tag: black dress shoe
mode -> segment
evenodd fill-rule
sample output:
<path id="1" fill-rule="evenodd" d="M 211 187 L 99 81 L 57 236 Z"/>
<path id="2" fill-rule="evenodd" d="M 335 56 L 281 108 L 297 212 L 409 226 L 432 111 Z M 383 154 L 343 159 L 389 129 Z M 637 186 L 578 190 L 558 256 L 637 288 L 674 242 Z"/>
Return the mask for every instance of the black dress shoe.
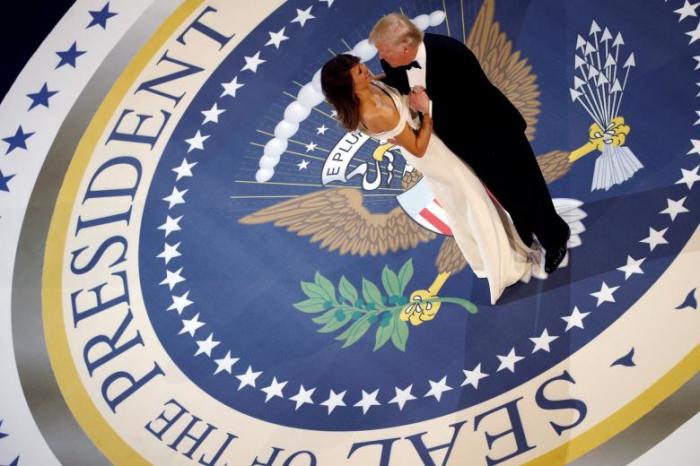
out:
<path id="1" fill-rule="evenodd" d="M 554 272 L 565 257 L 567 252 L 566 244 L 552 251 L 547 251 L 545 255 L 545 271 L 548 275 Z"/>
<path id="2" fill-rule="evenodd" d="M 564 241 L 562 246 L 551 251 L 546 251 L 545 256 L 545 273 L 550 274 L 556 270 L 566 256 L 567 252 L 567 247 L 568 241 L 570 237 L 570 227 L 566 224 L 566 237 Z"/>

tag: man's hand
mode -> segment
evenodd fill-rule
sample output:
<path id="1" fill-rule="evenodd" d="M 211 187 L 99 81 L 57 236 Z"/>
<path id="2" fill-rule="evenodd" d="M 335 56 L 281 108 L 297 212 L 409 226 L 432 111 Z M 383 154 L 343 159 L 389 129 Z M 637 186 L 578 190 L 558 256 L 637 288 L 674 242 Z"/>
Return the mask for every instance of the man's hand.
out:
<path id="1" fill-rule="evenodd" d="M 418 87 L 414 87 L 411 91 L 409 98 L 409 105 L 412 110 L 419 112 L 424 114 L 429 113 L 429 104 L 430 100 L 424 88 Z"/>

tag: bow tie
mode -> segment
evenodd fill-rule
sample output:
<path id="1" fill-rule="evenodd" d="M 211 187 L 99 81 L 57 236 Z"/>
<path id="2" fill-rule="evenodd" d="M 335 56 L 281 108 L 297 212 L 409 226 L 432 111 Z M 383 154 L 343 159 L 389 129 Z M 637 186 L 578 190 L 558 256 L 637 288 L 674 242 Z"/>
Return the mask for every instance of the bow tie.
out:
<path id="1" fill-rule="evenodd" d="M 399 67 L 398 68 L 402 70 L 406 70 L 407 71 L 413 68 L 415 68 L 422 69 L 421 65 L 416 61 L 413 61 L 407 65 Z"/>

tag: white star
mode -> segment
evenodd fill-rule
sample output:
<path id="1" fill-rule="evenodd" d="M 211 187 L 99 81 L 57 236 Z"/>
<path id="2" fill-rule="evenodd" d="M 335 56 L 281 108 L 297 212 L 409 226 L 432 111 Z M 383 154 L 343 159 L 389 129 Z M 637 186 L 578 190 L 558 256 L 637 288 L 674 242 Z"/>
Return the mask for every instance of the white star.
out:
<path id="1" fill-rule="evenodd" d="M 246 65 L 240 71 L 250 70 L 254 73 L 258 72 L 257 71 L 257 67 L 267 61 L 260 58 L 260 53 L 259 50 L 256 54 L 251 57 L 245 56 Z"/>
<path id="2" fill-rule="evenodd" d="M 488 376 L 488 374 L 481 372 L 481 364 L 479 364 L 471 371 L 467 370 L 463 370 L 464 376 L 465 374 L 465 379 L 461 386 L 472 385 L 476 389 L 478 389 L 478 385 L 480 380 Z"/>
<path id="3" fill-rule="evenodd" d="M 211 357 L 211 353 L 214 347 L 218 346 L 221 343 L 218 341 L 213 341 L 213 333 L 210 333 L 206 340 L 197 340 L 196 342 L 198 346 L 195 356 L 197 356 L 200 354 L 205 354 L 209 357 Z"/>
<path id="4" fill-rule="evenodd" d="M 232 358 L 229 350 L 224 357 L 220 359 L 215 359 L 216 365 L 217 363 L 217 368 L 213 375 L 215 375 L 223 371 L 228 372 L 226 373 L 231 374 L 232 370 L 232 366 L 240 359 L 238 358 Z"/>
<path id="5" fill-rule="evenodd" d="M 698 56 L 694 56 L 693 58 L 698 62 L 695 68 L 695 70 L 696 70 L 700 69 L 700 55 Z"/>
<path id="6" fill-rule="evenodd" d="M 246 386 L 251 386 L 255 388 L 256 380 L 263 372 L 255 372 L 252 370 L 252 366 L 249 366 L 245 373 L 240 375 L 235 376 L 241 381 L 238 388 L 239 391 Z"/>
<path id="7" fill-rule="evenodd" d="M 325 402 L 319 403 L 324 406 L 327 406 L 328 410 L 328 415 L 330 415 L 335 408 L 339 406 L 346 406 L 345 402 L 343 401 L 346 391 L 339 393 L 335 393 L 331 388 L 330 392 L 329 397 Z"/>
<path id="8" fill-rule="evenodd" d="M 696 97 L 700 97 L 700 89 L 696 95 Z M 700 82 L 697 82 L 696 85 L 697 86 L 700 88 Z M 699 26 L 700 28 L 700 23 Z"/>
<path id="9" fill-rule="evenodd" d="M 700 111 L 696 111 L 697 116 L 699 117 L 698 120 L 695 121 L 693 125 L 696 126 L 700 124 Z M 692 144 L 695 146 L 695 143 Z M 696 140 L 692 140 L 690 141 L 694 141 Z M 688 153 L 688 154 L 689 155 L 691 152 Z M 695 149 L 694 147 L 693 152 Z M 698 142 L 700 142 L 699 140 Z"/>
<path id="10" fill-rule="evenodd" d="M 318 0 L 321 2 L 327 3 L 329 8 L 331 7 L 335 0 Z"/>
<path id="11" fill-rule="evenodd" d="M 276 396 L 282 398 L 284 398 L 282 389 L 287 385 L 288 381 L 282 382 L 278 382 L 276 378 L 277 377 L 273 377 L 273 381 L 268 387 L 262 388 L 260 390 L 266 393 L 265 404 L 272 398 Z"/>
<path id="12" fill-rule="evenodd" d="M 700 154 L 700 140 L 691 139 L 691 144 L 692 142 L 693 147 L 692 149 L 688 151 L 686 155 L 696 154 Z M 698 124 L 700 122 L 700 118 L 699 120 L 694 124 Z M 696 112 L 700 117 L 700 112 Z"/>
<path id="13" fill-rule="evenodd" d="M 180 166 L 172 169 L 177 175 L 176 181 L 179 181 L 183 177 L 191 177 L 192 175 L 191 169 L 199 162 L 188 163 L 185 157 L 180 165 Z"/>
<path id="14" fill-rule="evenodd" d="M 286 28 L 282 28 L 281 30 L 276 33 L 270 32 L 269 31 L 270 39 L 265 45 L 266 46 L 274 45 L 277 49 L 279 49 L 281 42 L 290 38 L 284 35 L 285 29 Z"/>
<path id="15" fill-rule="evenodd" d="M 320 135 L 325 135 L 325 132 L 329 129 L 322 124 L 322 126 L 317 128 L 317 134 Z"/>
<path id="16" fill-rule="evenodd" d="M 307 169 L 309 162 L 305 160 L 302 160 L 298 165 L 297 163 L 298 169 L 299 171 Z"/>
<path id="17" fill-rule="evenodd" d="M 412 384 L 407 387 L 401 391 L 398 387 L 395 387 L 395 397 L 390 400 L 389 403 L 396 403 L 401 411 L 407 401 L 415 400 L 417 398 L 411 393 L 413 385 Z"/>
<path id="18" fill-rule="evenodd" d="M 332 110 L 331 113 L 331 117 L 335 118 L 339 115 L 338 114 L 336 110 Z"/>
<path id="19" fill-rule="evenodd" d="M 202 150 L 204 149 L 203 143 L 211 136 L 207 135 L 202 135 L 200 131 L 198 130 L 195 136 L 191 138 L 184 140 L 189 146 L 187 153 L 188 153 L 195 149 Z"/>
<path id="20" fill-rule="evenodd" d="M 697 17 L 696 10 L 699 4 L 692 4 L 687 0 L 685 0 L 684 6 L 674 11 L 675 13 L 679 14 L 680 18 L 679 17 L 679 22 L 683 21 L 686 18 L 691 16 L 695 17 L 696 15 Z"/>
<path id="21" fill-rule="evenodd" d="M 312 142 L 309 142 L 306 146 L 305 144 L 306 150 L 306 152 L 313 151 L 316 149 L 317 146 L 318 145 Z"/>
<path id="22" fill-rule="evenodd" d="M 315 18 L 315 16 L 311 15 L 310 11 L 311 13 L 312 6 L 311 6 L 306 9 L 307 10 L 296 9 L 297 13 L 297 15 L 291 22 L 291 23 L 298 22 L 301 26 L 302 28 L 305 24 L 305 22 L 311 19 Z"/>
<path id="23" fill-rule="evenodd" d="M 218 117 L 227 110 L 223 109 L 219 109 L 216 102 L 215 102 L 212 107 L 208 110 L 200 112 L 205 116 L 205 118 L 202 124 L 203 125 L 209 122 L 219 123 Z"/>
<path id="24" fill-rule="evenodd" d="M 314 404 L 312 396 L 316 389 L 317 388 L 313 388 L 307 391 L 302 384 L 299 391 L 296 395 L 289 398 L 291 400 L 296 402 L 295 410 L 297 410 L 304 404 Z"/>
<path id="25" fill-rule="evenodd" d="M 613 294 L 620 286 L 613 287 L 609 287 L 605 282 L 602 282 L 601 289 L 596 292 L 590 293 L 591 296 L 597 298 L 597 302 L 596 307 L 599 307 L 602 303 L 606 302 L 610 302 L 614 303 L 615 301 Z"/>
<path id="26" fill-rule="evenodd" d="M 640 266 L 644 262 L 646 258 L 642 258 L 637 260 L 628 255 L 627 257 L 627 261 L 626 265 L 616 269 L 625 273 L 625 281 L 634 274 L 644 274 Z"/>
<path id="27" fill-rule="evenodd" d="M 700 181 L 700 175 L 699 177 L 698 172 L 700 165 L 697 165 L 693 170 L 689 170 L 681 169 L 682 174 L 682 178 L 674 184 L 683 184 L 683 183 L 687 185 L 688 189 L 692 189 L 695 182 Z"/>
<path id="28" fill-rule="evenodd" d="M 362 399 L 353 406 L 358 407 L 362 407 L 363 415 L 367 413 L 369 409 L 373 406 L 380 406 L 381 404 L 376 399 L 379 392 L 379 388 L 370 394 L 363 390 L 362 391 Z"/>
<path id="29" fill-rule="evenodd" d="M 184 195 L 187 193 L 188 189 L 183 190 L 185 191 L 179 191 L 174 185 L 172 193 L 168 196 L 164 197 L 162 200 L 169 202 L 169 209 L 176 205 L 185 203 L 184 199 Z"/>
<path id="30" fill-rule="evenodd" d="M 500 364 L 497 370 L 497 372 L 502 370 L 507 369 L 514 373 L 515 371 L 515 364 L 525 358 L 515 354 L 514 346 L 506 356 L 497 355 L 498 359 L 500 360 Z"/>
<path id="31" fill-rule="evenodd" d="M 669 228 L 665 228 L 662 230 L 658 231 L 652 228 L 649 228 L 649 236 L 639 241 L 640 242 L 649 244 L 650 251 L 652 251 L 659 245 L 664 244 L 668 244 L 668 241 L 664 237 L 664 235 Z"/>
<path id="32" fill-rule="evenodd" d="M 667 198 L 668 207 L 660 212 L 662 214 L 668 214 L 671 218 L 672 221 L 674 221 L 677 215 L 681 213 L 686 213 L 690 211 L 683 205 L 687 197 L 684 197 L 676 201 Z"/>
<path id="33" fill-rule="evenodd" d="M 171 295 L 173 302 L 166 310 L 176 310 L 180 316 L 185 308 L 194 302 L 188 299 L 189 290 L 180 296 Z"/>
<path id="34" fill-rule="evenodd" d="M 166 266 L 172 258 L 177 257 L 182 255 L 177 249 L 181 243 L 178 243 L 174 245 L 171 245 L 166 242 L 164 246 L 164 250 L 156 257 L 165 259 Z"/>
<path id="35" fill-rule="evenodd" d="M 165 223 L 157 228 L 165 231 L 165 239 L 172 231 L 178 231 L 181 229 L 179 225 L 179 221 L 184 217 L 182 216 L 175 219 L 172 218 L 168 215 Z"/>
<path id="36" fill-rule="evenodd" d="M 689 44 L 691 44 L 697 40 L 700 39 L 700 21 L 693 31 L 686 32 L 685 34 L 691 37 Z"/>
<path id="37" fill-rule="evenodd" d="M 184 333 L 188 333 L 191 337 L 194 337 L 196 331 L 205 324 L 199 321 L 199 312 L 193 318 L 188 320 L 184 318 L 182 321 L 183 327 L 178 334 L 179 335 Z"/>
<path id="38" fill-rule="evenodd" d="M 550 346 L 549 348 L 550 343 L 558 338 L 558 336 L 550 336 L 547 329 L 545 328 L 540 337 L 530 338 L 530 339 L 535 345 L 533 349 L 532 354 L 540 350 L 543 350 L 550 353 Z"/>
<path id="39" fill-rule="evenodd" d="M 244 86 L 246 84 L 239 84 L 237 80 L 237 76 L 227 83 L 220 83 L 224 89 L 220 97 L 228 96 L 227 95 L 235 98 L 237 90 Z"/>
<path id="40" fill-rule="evenodd" d="M 183 269 L 182 267 L 175 272 L 171 272 L 170 270 L 166 270 L 166 278 L 158 284 L 163 285 L 168 285 L 171 292 L 175 285 L 186 280 L 180 274 Z"/>
<path id="41" fill-rule="evenodd" d="M 584 329 L 583 319 L 591 313 L 589 312 L 581 313 L 576 306 L 573 311 L 569 316 L 565 316 L 561 317 L 567 324 L 565 331 L 568 331 L 573 328 L 576 327 Z"/>
<path id="42" fill-rule="evenodd" d="M 423 396 L 426 397 L 432 396 L 439 402 L 443 393 L 452 389 L 453 388 L 446 384 L 446 375 L 439 382 L 435 382 L 431 380 L 429 380 L 431 387 L 429 391 Z"/>

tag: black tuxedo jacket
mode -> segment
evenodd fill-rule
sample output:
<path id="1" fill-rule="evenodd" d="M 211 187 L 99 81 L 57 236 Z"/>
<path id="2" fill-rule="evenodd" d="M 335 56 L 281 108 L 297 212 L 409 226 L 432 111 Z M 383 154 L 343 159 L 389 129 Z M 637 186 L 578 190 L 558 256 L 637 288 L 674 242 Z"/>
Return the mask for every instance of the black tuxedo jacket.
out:
<path id="1" fill-rule="evenodd" d="M 426 90 L 433 103 L 433 130 L 452 151 L 483 175 L 497 168 L 494 164 L 502 163 L 501 156 L 494 157 L 490 153 L 492 148 L 505 138 L 511 137 L 516 133 L 520 138 L 526 127 L 526 122 L 518 111 L 506 97 L 489 81 L 473 53 L 461 42 L 446 36 L 427 33 L 423 36 L 426 52 Z M 410 92 L 408 77 L 405 69 L 393 69 L 382 59 L 381 64 L 385 74 L 384 82 L 396 88 L 404 95 Z"/>

